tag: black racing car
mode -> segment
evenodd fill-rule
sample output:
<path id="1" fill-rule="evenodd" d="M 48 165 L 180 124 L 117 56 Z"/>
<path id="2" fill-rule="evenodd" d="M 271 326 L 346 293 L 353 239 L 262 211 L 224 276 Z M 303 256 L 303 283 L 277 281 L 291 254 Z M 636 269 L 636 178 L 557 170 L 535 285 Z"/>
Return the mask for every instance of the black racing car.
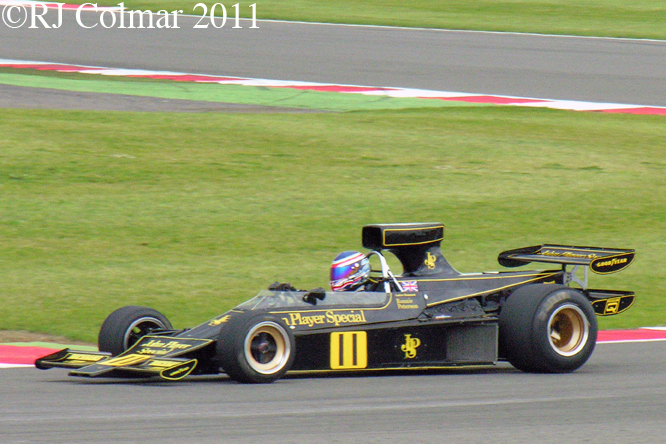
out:
<path id="1" fill-rule="evenodd" d="M 192 329 L 174 330 L 165 315 L 147 307 L 127 306 L 112 312 L 102 325 L 99 335 L 99 353 L 65 349 L 36 360 L 38 369 L 61 367 L 73 369 L 69 375 L 93 377 L 160 377 L 172 381 L 191 375 L 226 373 L 237 381 L 252 383 L 273 382 L 289 372 L 357 372 L 373 370 L 488 365 L 504 360 L 526 372 L 571 372 L 582 366 L 593 352 L 597 334 L 596 316 L 617 315 L 632 306 L 634 292 L 588 289 L 588 269 L 597 274 L 613 273 L 628 267 L 634 258 L 634 250 L 554 245 L 541 245 L 502 252 L 497 260 L 504 267 L 518 267 L 534 261 L 559 265 L 554 270 L 462 273 L 452 268 L 441 253 L 444 225 L 436 223 L 367 225 L 363 228 L 362 243 L 380 269 L 374 270 L 377 291 L 338 292 L 296 291 L 288 288 L 261 291 L 256 297 Z M 382 252 L 391 251 L 401 263 L 404 271 L 398 277 L 392 273 Z"/>

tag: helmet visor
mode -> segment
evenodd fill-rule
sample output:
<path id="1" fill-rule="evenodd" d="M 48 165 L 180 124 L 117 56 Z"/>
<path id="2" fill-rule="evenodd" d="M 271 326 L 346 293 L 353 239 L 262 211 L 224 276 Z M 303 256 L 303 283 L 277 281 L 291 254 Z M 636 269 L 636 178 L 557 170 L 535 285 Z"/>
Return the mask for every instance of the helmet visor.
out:
<path id="1" fill-rule="evenodd" d="M 331 269 L 331 281 L 336 281 L 347 278 L 356 272 L 359 268 L 360 264 L 357 262 L 352 264 L 339 267 L 335 267 Z"/>
<path id="2" fill-rule="evenodd" d="M 333 263 L 331 269 L 331 281 L 337 281 L 341 279 L 345 279 L 357 272 L 362 266 L 365 260 L 367 261 L 366 257 L 361 253 L 350 252 L 339 255 Z"/>

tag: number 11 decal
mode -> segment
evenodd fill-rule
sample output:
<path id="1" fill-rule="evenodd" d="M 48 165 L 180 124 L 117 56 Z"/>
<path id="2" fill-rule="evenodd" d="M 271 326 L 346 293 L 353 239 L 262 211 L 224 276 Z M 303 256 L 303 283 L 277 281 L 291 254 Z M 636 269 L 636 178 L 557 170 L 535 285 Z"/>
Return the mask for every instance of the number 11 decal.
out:
<path id="1" fill-rule="evenodd" d="M 340 369 L 363 369 L 367 367 L 367 333 L 364 331 L 356 331 L 354 332 L 337 332 L 331 334 L 330 355 L 330 367 L 335 370 Z"/>

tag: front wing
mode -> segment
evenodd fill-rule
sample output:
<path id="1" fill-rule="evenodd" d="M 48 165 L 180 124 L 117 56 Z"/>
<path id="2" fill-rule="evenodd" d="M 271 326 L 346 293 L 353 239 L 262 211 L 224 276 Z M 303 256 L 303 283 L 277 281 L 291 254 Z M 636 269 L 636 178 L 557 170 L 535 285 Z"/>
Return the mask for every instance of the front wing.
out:
<path id="1" fill-rule="evenodd" d="M 103 352 L 96 352 L 80 351 L 65 349 L 36 360 L 35 364 L 38 369 L 47 369 L 56 367 L 73 369 L 69 374 L 73 376 L 96 377 L 100 376 L 117 377 L 145 377 L 158 376 L 167 380 L 179 380 L 192 373 L 200 362 L 194 355 L 215 341 L 207 339 L 175 338 L 160 336 L 144 336 L 129 349 L 115 357 Z"/>

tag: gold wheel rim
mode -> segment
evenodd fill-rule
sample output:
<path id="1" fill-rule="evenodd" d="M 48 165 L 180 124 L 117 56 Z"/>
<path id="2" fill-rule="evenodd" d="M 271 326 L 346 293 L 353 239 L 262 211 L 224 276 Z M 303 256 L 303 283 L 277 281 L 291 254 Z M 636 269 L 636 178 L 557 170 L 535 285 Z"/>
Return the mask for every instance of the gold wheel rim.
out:
<path id="1" fill-rule="evenodd" d="M 244 346 L 246 359 L 250 367 L 255 371 L 259 373 L 268 375 L 273 374 L 281 370 L 286 364 L 289 358 L 290 352 L 290 346 L 287 333 L 278 323 L 267 321 L 255 325 L 247 334 Z"/>
<path id="2" fill-rule="evenodd" d="M 579 306 L 571 304 L 566 304 L 557 308 L 550 317 L 548 324 L 549 342 L 554 351 L 560 355 L 566 357 L 575 355 L 581 351 L 587 343 L 589 335 L 589 324 L 585 315 Z"/>

